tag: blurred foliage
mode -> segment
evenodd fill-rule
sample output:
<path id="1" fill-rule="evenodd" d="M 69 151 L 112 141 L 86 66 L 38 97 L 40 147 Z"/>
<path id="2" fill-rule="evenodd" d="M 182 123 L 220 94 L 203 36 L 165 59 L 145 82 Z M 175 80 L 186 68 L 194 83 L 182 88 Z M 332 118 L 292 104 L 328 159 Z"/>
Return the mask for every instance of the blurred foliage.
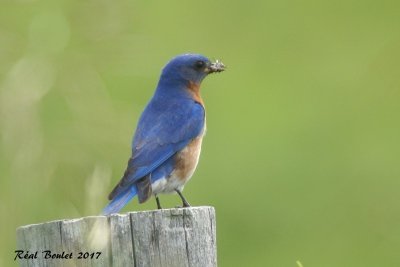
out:
<path id="1" fill-rule="evenodd" d="M 16 227 L 50 220 L 98 214 L 107 201 L 106 196 L 121 176 L 130 153 L 130 142 L 138 117 L 152 94 L 162 67 L 172 57 L 183 52 L 196 52 L 220 59 L 229 67 L 225 73 L 207 78 L 202 87 L 208 114 L 208 130 L 199 167 L 184 193 L 193 205 L 213 205 L 217 209 L 219 266 L 296 266 L 298 260 L 306 267 L 400 266 L 400 140 L 400 2 L 387 0 L 379 1 L 292 1 L 164 1 L 86 0 L 82 1 L 24 0 L 1 0 L 0 5 L 0 211 L 0 266 L 13 266 Z M 139 206 L 136 200 L 123 210 L 155 209 L 155 204 L 152 200 Z M 161 197 L 165 206 L 173 207 L 180 202 L 176 195 Z"/>

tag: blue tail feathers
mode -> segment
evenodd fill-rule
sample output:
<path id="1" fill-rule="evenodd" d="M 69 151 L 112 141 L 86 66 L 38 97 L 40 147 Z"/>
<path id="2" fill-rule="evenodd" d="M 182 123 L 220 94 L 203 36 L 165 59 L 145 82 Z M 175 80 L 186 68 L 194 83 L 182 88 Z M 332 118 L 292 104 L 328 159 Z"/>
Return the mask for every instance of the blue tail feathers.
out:
<path id="1" fill-rule="evenodd" d="M 130 189 L 120 193 L 119 195 L 115 196 L 113 200 L 111 200 L 109 204 L 103 209 L 102 214 L 103 215 L 110 215 L 110 214 L 119 212 L 133 197 L 137 195 L 137 191 L 135 186 L 132 186 Z"/>

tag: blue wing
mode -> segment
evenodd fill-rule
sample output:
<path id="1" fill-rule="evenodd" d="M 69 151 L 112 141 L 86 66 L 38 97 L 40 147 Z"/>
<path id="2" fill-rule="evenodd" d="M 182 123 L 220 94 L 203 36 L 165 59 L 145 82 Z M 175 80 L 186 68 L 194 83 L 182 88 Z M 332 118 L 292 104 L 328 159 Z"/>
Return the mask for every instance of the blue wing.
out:
<path id="1" fill-rule="evenodd" d="M 190 99 L 181 99 L 177 102 L 152 100 L 146 108 L 139 121 L 132 145 L 132 157 L 129 159 L 128 166 L 123 177 L 119 183 L 109 195 L 109 199 L 113 199 L 117 195 L 129 189 L 135 182 L 149 174 L 176 153 L 184 148 L 190 141 L 201 133 L 204 127 L 205 112 L 202 105 Z"/>

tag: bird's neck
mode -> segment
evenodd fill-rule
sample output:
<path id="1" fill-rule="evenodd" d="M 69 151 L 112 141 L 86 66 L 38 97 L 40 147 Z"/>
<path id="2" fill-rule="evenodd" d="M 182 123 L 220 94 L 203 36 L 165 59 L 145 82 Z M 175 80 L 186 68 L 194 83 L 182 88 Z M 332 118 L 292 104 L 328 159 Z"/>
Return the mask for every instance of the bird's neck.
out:
<path id="1" fill-rule="evenodd" d="M 203 106 L 204 106 L 204 103 L 201 97 L 200 92 L 200 83 L 190 82 L 192 81 L 190 81 L 187 86 L 187 89 L 194 100 L 199 103 Z"/>
<path id="2" fill-rule="evenodd" d="M 189 81 L 182 79 L 167 79 L 165 80 L 161 79 L 157 87 L 156 95 L 164 97 L 181 98 L 190 98 L 204 106 L 204 103 L 201 97 L 200 92 L 200 83 Z"/>

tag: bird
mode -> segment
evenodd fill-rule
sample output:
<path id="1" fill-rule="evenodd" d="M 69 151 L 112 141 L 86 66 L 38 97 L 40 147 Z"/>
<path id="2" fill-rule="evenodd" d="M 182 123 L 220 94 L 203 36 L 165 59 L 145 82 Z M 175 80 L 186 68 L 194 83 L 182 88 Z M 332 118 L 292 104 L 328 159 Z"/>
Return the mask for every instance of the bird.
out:
<path id="1" fill-rule="evenodd" d="M 177 193 L 181 199 L 183 207 L 191 207 L 182 192 L 186 182 L 191 178 L 197 166 L 201 150 L 202 140 L 206 130 L 206 116 L 204 102 L 200 94 L 200 85 L 204 78 L 210 74 L 224 71 L 226 67 L 221 61 L 217 60 L 213 62 L 205 56 L 198 54 L 182 54 L 171 59 L 163 68 L 154 94 L 140 116 L 132 142 L 132 154 L 128 161 L 126 169 L 121 179 L 108 196 L 109 202 L 101 214 L 106 215 L 119 212 L 136 195 L 139 203 L 143 203 L 154 195 L 158 209 L 162 209 L 158 194 L 166 194 Z"/>

